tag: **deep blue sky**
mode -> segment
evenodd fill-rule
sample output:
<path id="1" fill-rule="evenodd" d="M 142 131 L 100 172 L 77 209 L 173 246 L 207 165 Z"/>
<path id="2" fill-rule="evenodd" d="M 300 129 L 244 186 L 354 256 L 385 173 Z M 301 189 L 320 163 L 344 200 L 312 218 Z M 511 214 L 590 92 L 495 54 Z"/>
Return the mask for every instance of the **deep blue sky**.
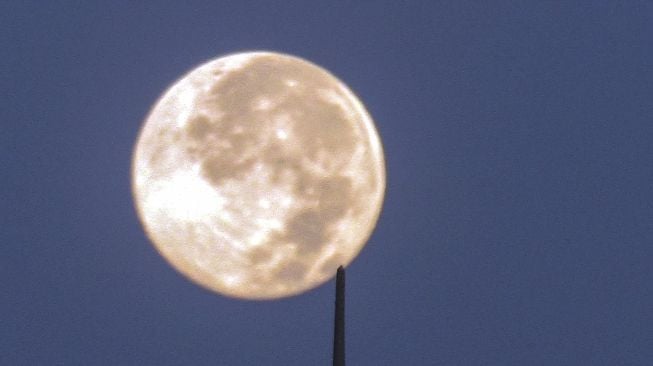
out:
<path id="1" fill-rule="evenodd" d="M 153 103 L 170 83 L 193 67 L 213 57 L 244 50 L 263 49 L 292 53 L 330 69 L 361 97 L 375 120 L 386 151 L 388 183 L 384 210 L 371 241 L 348 269 L 347 328 L 348 363 L 361 365 L 652 365 L 653 353 L 653 3 L 640 1 L 257 2 L 94 2 L 4 1 L 0 6 L 0 104 L 0 168 L 0 365 L 330 365 L 332 325 L 333 282 L 300 296 L 274 302 L 245 302 L 208 292 L 182 278 L 152 249 L 135 214 L 130 187 L 130 161 L 139 126 Z"/>

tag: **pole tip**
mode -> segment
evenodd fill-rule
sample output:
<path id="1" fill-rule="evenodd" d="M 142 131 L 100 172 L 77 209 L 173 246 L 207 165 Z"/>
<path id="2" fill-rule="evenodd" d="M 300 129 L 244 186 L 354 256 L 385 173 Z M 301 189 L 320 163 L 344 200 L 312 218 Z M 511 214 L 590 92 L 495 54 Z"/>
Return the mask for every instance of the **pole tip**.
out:
<path id="1" fill-rule="evenodd" d="M 336 275 L 336 278 L 338 281 L 342 281 L 344 279 L 345 271 L 344 267 L 342 265 L 338 267 Z"/>

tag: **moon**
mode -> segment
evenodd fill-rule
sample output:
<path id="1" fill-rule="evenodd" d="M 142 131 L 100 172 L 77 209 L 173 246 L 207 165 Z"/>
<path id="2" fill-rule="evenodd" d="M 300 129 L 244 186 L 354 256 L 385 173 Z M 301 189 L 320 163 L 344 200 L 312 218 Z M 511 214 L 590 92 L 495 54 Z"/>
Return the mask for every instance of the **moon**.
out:
<path id="1" fill-rule="evenodd" d="M 361 102 L 345 84 L 323 68 L 298 57 L 272 52 L 245 52 L 214 59 L 195 68 L 175 82 L 156 102 L 143 124 L 133 153 L 132 188 L 136 209 L 148 237 L 163 257 L 179 272 L 203 287 L 230 297 L 259 300 L 292 296 L 316 287 L 330 279 L 339 265 L 347 265 L 358 255 L 374 229 L 381 210 L 385 188 L 385 163 L 381 142 L 372 119 Z"/>

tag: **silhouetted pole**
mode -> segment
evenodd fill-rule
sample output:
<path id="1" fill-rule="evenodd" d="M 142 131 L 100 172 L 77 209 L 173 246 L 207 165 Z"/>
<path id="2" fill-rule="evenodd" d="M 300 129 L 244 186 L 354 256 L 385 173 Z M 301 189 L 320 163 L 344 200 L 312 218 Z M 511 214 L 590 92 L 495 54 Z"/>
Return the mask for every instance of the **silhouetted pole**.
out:
<path id="1" fill-rule="evenodd" d="M 337 270 L 336 283 L 335 316 L 334 331 L 333 358 L 333 366 L 345 366 L 345 270 L 341 265 Z"/>

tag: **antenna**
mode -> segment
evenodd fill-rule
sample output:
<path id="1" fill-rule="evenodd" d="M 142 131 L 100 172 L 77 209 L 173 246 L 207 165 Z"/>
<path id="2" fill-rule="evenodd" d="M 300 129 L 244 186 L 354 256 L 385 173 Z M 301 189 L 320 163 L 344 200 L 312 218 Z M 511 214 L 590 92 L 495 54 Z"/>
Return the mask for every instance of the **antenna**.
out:
<path id="1" fill-rule="evenodd" d="M 345 271 L 342 265 L 337 269 L 336 284 L 335 315 L 334 330 L 333 357 L 333 366 L 345 366 Z"/>

